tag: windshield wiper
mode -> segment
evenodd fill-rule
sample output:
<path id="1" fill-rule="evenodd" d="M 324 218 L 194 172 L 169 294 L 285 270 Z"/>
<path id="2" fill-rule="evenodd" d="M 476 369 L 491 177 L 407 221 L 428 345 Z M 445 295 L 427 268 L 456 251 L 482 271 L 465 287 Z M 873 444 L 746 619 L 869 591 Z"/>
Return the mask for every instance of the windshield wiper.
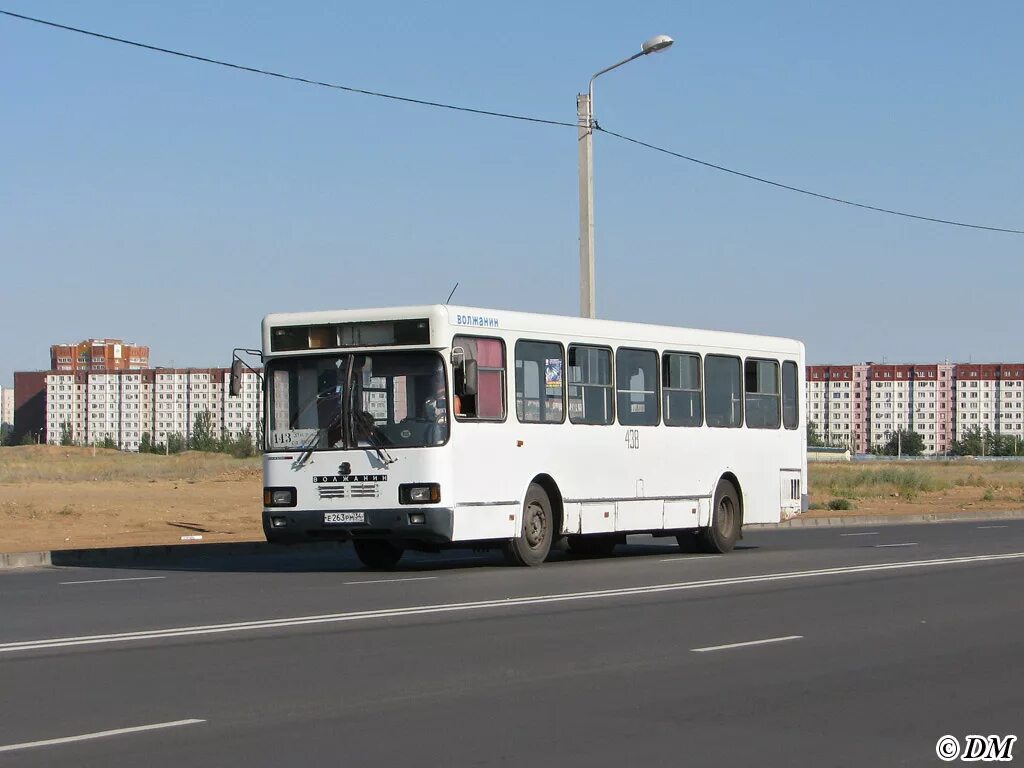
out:
<path id="1" fill-rule="evenodd" d="M 358 418 L 360 422 L 358 426 L 361 434 L 365 439 L 374 449 L 379 460 L 383 463 L 386 468 L 397 461 L 387 450 L 385 444 L 376 428 L 375 421 L 370 413 L 360 412 Z"/>
<path id="2" fill-rule="evenodd" d="M 315 433 L 303 444 L 299 448 L 300 453 L 294 462 L 292 466 L 296 469 L 304 465 L 315 449 L 322 435 L 326 434 L 338 424 L 341 418 L 341 413 L 339 412 L 332 417 L 331 421 L 327 424 L 317 428 Z M 329 443 L 328 448 L 332 447 Z"/>

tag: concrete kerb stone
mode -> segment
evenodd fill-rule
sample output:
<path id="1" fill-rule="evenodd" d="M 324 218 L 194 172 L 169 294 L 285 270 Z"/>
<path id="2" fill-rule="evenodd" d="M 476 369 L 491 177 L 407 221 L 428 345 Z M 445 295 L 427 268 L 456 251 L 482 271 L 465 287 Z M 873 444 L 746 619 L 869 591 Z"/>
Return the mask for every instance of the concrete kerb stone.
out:
<path id="1" fill-rule="evenodd" d="M 841 515 L 822 517 L 797 517 L 781 523 L 753 524 L 744 527 L 762 529 L 785 529 L 831 527 L 864 527 L 890 525 L 967 522 L 977 522 L 1005 520 L 1024 519 L 1024 510 L 1009 510 L 972 513 L 957 513 L 951 512 L 916 514 L 884 515 Z"/>
<path id="2" fill-rule="evenodd" d="M 36 552 L 6 553 L 0 553 L 0 569 L 6 569 L 47 566 L 51 565 L 51 553 L 48 551 L 38 551 Z"/>

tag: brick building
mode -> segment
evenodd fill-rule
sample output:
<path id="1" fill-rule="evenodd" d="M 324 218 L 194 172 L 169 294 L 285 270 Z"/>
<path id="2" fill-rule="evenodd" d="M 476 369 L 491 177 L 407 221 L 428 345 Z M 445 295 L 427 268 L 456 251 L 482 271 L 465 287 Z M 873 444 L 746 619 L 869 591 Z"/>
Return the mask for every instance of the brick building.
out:
<path id="1" fill-rule="evenodd" d="M 949 452 L 957 438 L 972 429 L 989 430 L 994 434 L 1024 437 L 1024 364 L 866 364 L 841 366 L 821 365 L 807 367 L 808 420 L 814 422 L 826 443 L 846 446 L 858 454 L 887 443 L 899 429 L 917 432 L 924 438 L 924 453 L 941 455 Z"/>
<path id="2" fill-rule="evenodd" d="M 87 339 L 75 344 L 59 344 L 50 346 L 51 371 L 100 371 L 141 370 L 149 368 L 149 347 L 126 343 L 118 339 Z"/>

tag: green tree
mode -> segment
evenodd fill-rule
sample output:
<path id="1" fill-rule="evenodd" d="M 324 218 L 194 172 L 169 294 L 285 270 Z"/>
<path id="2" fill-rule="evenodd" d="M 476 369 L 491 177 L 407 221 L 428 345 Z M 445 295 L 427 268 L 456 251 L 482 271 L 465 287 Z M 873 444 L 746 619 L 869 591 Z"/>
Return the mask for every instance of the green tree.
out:
<path id="1" fill-rule="evenodd" d="M 74 442 L 72 430 L 70 422 L 66 421 L 61 423 L 60 428 L 61 432 L 60 445 L 65 446 L 70 446 L 74 445 Z"/>
<path id="2" fill-rule="evenodd" d="M 966 456 L 981 455 L 982 451 L 983 439 L 980 429 L 975 427 L 963 431 L 959 439 L 954 441 L 951 447 L 951 454 L 959 456 Z"/>
<path id="3" fill-rule="evenodd" d="M 179 433 L 168 433 L 167 438 L 166 449 L 167 453 L 172 454 L 181 453 L 187 449 L 187 441 L 183 435 Z"/>
<path id="4" fill-rule="evenodd" d="M 143 432 L 139 445 L 139 453 L 149 453 L 153 452 L 153 445 L 151 436 L 149 432 Z"/>
<path id="5" fill-rule="evenodd" d="M 195 417 L 191 438 L 188 442 L 188 448 L 199 451 L 212 452 L 218 450 L 218 440 L 214 433 L 213 415 L 208 411 L 204 411 Z"/>
<path id="6" fill-rule="evenodd" d="M 109 435 L 104 437 L 100 447 L 107 449 L 119 449 L 117 443 Z"/>
<path id="7" fill-rule="evenodd" d="M 824 447 L 825 444 L 818 430 L 815 422 L 809 420 L 807 423 L 807 443 L 808 447 Z"/>
<path id="8" fill-rule="evenodd" d="M 911 456 L 920 456 L 924 448 L 924 439 L 922 435 L 911 430 L 906 430 L 900 429 L 898 433 L 894 433 L 886 443 L 881 447 L 880 454 L 890 456 L 902 455 Z"/>
<path id="9" fill-rule="evenodd" d="M 247 458 L 256 455 L 256 450 L 252 433 L 247 427 L 241 434 L 238 439 L 233 442 L 231 453 L 237 458 Z"/>
<path id="10" fill-rule="evenodd" d="M 234 441 L 227 429 L 222 428 L 218 444 L 217 451 L 224 453 L 232 453 L 234 449 Z"/>
<path id="11" fill-rule="evenodd" d="M 1014 455 L 1014 448 L 1020 453 L 1020 441 L 1013 438 L 996 435 L 988 427 L 982 432 L 977 426 L 965 431 L 960 438 L 953 443 L 951 450 L 952 455 L 969 456 Z"/>

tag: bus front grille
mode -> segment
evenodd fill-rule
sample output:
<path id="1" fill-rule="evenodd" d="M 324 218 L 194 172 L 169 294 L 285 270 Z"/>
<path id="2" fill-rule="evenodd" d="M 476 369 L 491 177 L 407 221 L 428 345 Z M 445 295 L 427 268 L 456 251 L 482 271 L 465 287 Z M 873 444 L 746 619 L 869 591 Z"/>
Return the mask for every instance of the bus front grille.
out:
<path id="1" fill-rule="evenodd" d="M 319 499 L 342 499 L 346 497 L 346 490 L 344 486 L 318 486 Z"/>
<path id="2" fill-rule="evenodd" d="M 357 483 L 350 486 L 350 496 L 353 498 L 377 498 L 379 495 L 379 486 L 375 483 Z"/>
<path id="3" fill-rule="evenodd" d="M 381 495 L 378 483 L 353 483 L 342 485 L 321 485 L 317 486 L 318 494 L 320 499 L 370 498 L 377 498 Z"/>

